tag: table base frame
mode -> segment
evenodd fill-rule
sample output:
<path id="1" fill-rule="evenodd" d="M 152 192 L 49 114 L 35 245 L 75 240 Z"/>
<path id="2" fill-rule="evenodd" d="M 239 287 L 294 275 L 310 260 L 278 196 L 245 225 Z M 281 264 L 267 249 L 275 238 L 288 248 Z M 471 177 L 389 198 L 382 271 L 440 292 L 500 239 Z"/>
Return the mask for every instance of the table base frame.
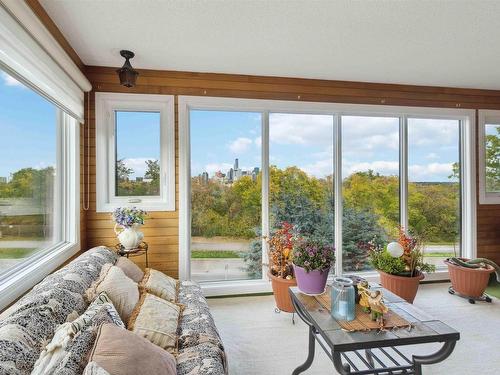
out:
<path id="1" fill-rule="evenodd" d="M 316 327 L 310 322 L 300 309 L 293 297 L 292 302 L 295 308 L 297 315 L 309 326 L 308 343 L 308 354 L 305 362 L 296 368 L 291 375 L 298 375 L 305 371 L 312 365 L 315 354 L 315 346 L 316 340 L 332 361 L 336 370 L 342 375 L 398 375 L 402 374 L 409 375 L 422 375 L 422 365 L 428 365 L 438 363 L 446 359 L 453 351 L 457 341 L 446 341 L 440 349 L 434 353 L 428 355 L 422 356 L 413 355 L 410 360 L 395 347 L 384 347 L 364 349 L 364 356 L 361 350 L 357 350 L 345 352 L 332 351 L 324 341 Z M 362 362 L 365 368 L 361 370 L 354 362 L 352 357 L 356 358 Z M 375 350 L 380 351 L 379 355 L 375 354 Z M 380 352 L 386 358 L 381 358 Z"/>

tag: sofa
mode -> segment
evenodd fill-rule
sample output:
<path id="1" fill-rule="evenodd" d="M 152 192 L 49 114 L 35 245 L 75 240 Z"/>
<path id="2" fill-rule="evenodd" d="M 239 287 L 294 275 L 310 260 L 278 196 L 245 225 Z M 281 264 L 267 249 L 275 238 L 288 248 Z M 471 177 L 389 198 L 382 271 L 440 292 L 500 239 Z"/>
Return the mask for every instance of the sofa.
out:
<path id="1" fill-rule="evenodd" d="M 118 258 L 117 254 L 105 247 L 96 247 L 84 253 L 67 265 L 45 278 L 3 314 L 0 320 L 0 375 L 26 375 L 31 373 L 33 367 L 45 345 L 51 340 L 57 327 L 67 321 L 71 321 L 71 317 L 83 313 L 89 305 L 85 298 L 85 292 L 99 276 L 102 266 L 108 263 L 115 264 Z M 191 281 L 179 282 L 178 302 L 184 306 L 178 326 L 177 374 L 182 375 L 220 375 L 227 373 L 226 359 L 223 345 L 206 301 L 198 284 Z"/>

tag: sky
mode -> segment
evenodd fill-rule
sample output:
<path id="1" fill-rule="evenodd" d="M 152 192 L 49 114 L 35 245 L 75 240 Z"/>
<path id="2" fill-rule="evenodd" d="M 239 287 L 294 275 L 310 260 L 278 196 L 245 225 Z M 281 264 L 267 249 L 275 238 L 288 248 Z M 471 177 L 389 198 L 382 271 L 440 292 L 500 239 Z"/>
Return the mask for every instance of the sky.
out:
<path id="1" fill-rule="evenodd" d="M 0 70 L 0 177 L 10 177 L 11 173 L 27 167 L 40 168 L 55 166 L 56 156 L 56 107 L 39 95 Z"/>
<path id="2" fill-rule="evenodd" d="M 192 176 L 207 171 L 211 177 L 218 169 L 225 173 L 232 165 L 235 158 L 239 158 L 240 167 L 249 170 L 256 166 L 261 167 L 261 117 L 260 113 L 207 111 L 192 110 L 190 114 L 191 124 L 191 159 Z M 333 117 L 326 115 L 278 114 L 272 112 L 269 119 L 270 133 L 270 163 L 279 167 L 297 166 L 311 175 L 322 177 L 333 174 Z M 354 172 L 372 170 L 384 175 L 398 175 L 399 159 L 399 118 L 344 116 L 342 120 L 342 169 L 344 178 Z M 452 174 L 452 164 L 459 160 L 459 122 L 454 120 L 409 119 L 408 131 L 409 141 L 409 180 L 417 182 L 433 182 L 450 181 L 448 176 Z"/>
<path id="3" fill-rule="evenodd" d="M 0 161 L 0 177 L 7 177 L 13 172 L 26 167 L 43 168 L 55 164 L 56 113 L 55 106 L 5 73 L 0 72 Z M 194 111 L 190 112 L 191 126 L 192 175 L 197 175 L 206 170 L 211 176 L 218 170 L 225 172 L 233 166 L 234 159 L 238 157 L 240 167 L 246 171 L 261 166 L 261 114 L 248 112 Z M 297 166 L 313 176 L 322 177 L 333 173 L 333 121 L 332 116 L 271 113 L 270 118 L 270 163 L 279 167 Z M 366 171 L 370 169 L 385 175 L 398 175 L 399 146 L 398 119 L 348 116 L 342 118 L 342 160 L 343 178 L 356 171 Z M 447 120 L 409 119 L 409 181 L 424 181 L 428 182 L 447 181 L 452 171 L 452 164 L 458 160 L 459 130 L 458 121 Z M 124 158 L 128 167 L 134 170 L 132 177 L 143 176 L 146 169 L 145 160 L 158 159 L 160 154 L 159 129 L 159 113 L 118 112 L 117 117 L 118 158 Z"/>
<path id="4" fill-rule="evenodd" d="M 132 169 L 133 173 L 129 176 L 132 178 L 139 177 L 143 177 L 147 169 L 146 160 L 160 160 L 160 141 L 159 137 L 160 131 L 160 112 L 128 112 L 120 111 L 116 113 L 116 130 L 117 152 L 117 159 L 123 159 L 127 167 Z"/>

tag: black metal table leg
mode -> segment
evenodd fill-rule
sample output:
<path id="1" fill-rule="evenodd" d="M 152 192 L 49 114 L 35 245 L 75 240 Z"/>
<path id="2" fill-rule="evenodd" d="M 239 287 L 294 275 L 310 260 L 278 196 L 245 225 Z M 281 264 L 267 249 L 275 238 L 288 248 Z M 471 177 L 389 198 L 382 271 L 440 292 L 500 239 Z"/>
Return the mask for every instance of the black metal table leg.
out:
<path id="1" fill-rule="evenodd" d="M 415 375 L 422 375 L 422 365 L 435 364 L 444 361 L 453 351 L 457 341 L 446 341 L 443 345 L 438 351 L 430 355 L 422 356 L 413 355 L 413 359 L 415 371 Z"/>
<path id="2" fill-rule="evenodd" d="M 292 372 L 292 375 L 297 375 L 303 372 L 308 369 L 311 365 L 314 359 L 315 353 L 315 343 L 314 328 L 311 324 L 311 326 L 309 326 L 309 334 L 308 355 L 306 361 Z"/>

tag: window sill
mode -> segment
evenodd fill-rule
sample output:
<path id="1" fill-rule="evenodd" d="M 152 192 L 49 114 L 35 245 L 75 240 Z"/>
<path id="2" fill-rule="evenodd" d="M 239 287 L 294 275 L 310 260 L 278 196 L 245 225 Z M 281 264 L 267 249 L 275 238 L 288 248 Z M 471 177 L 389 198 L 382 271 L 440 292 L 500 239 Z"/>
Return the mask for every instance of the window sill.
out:
<path id="1" fill-rule="evenodd" d="M 256 280 L 240 280 L 230 281 L 208 282 L 202 283 L 200 284 L 203 292 L 206 297 L 218 297 L 236 295 L 244 295 L 260 293 L 267 293 L 272 292 L 271 282 L 266 279 L 260 279 Z M 448 281 L 449 277 L 448 271 L 445 269 L 439 269 L 433 273 L 426 273 L 423 282 Z M 379 283 L 380 279 L 378 272 L 370 271 L 371 272 L 359 273 L 349 273 L 364 277 L 367 281 Z M 334 275 L 330 275 L 328 279 L 328 283 L 332 283 Z"/>
<path id="2" fill-rule="evenodd" d="M 267 293 L 272 292 L 271 283 L 266 279 L 258 279 L 256 280 L 239 280 L 231 281 L 209 282 L 201 283 L 200 285 L 205 296 L 212 297 L 234 295 L 240 295 L 260 293 Z"/>
<path id="3" fill-rule="evenodd" d="M 0 310 L 4 310 L 7 306 L 20 297 L 45 277 L 51 273 L 72 256 L 80 251 L 80 246 L 76 243 L 63 243 L 51 249 L 46 250 L 44 255 L 39 258 L 34 260 L 32 264 L 27 264 L 17 272 L 11 274 L 7 274 L 0 279 Z"/>

